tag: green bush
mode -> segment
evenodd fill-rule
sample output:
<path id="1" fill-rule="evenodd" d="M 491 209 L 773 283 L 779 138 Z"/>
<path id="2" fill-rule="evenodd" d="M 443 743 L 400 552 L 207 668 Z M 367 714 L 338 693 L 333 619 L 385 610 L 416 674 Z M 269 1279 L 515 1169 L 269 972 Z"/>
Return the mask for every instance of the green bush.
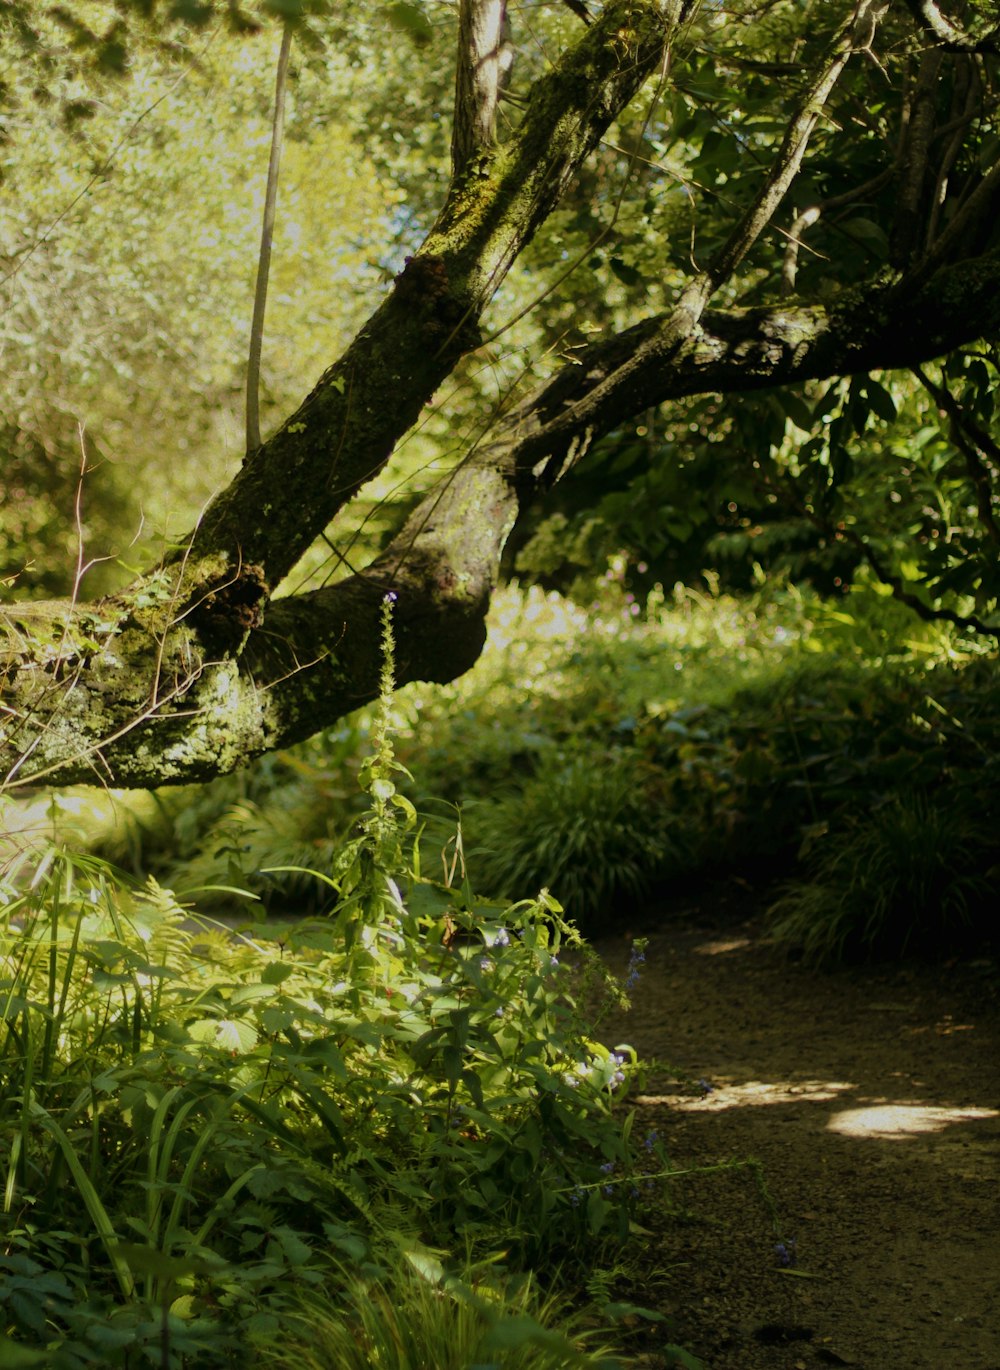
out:
<path id="1" fill-rule="evenodd" d="M 458 1275 L 449 1272 L 433 1254 L 418 1249 L 396 1257 L 374 1278 L 348 1277 L 346 1298 L 340 1307 L 333 1307 L 324 1292 L 306 1293 L 288 1321 L 278 1344 L 264 1348 L 274 1370 L 369 1370 L 373 1365 L 388 1370 L 469 1370 L 472 1366 L 502 1365 L 510 1370 L 616 1370 L 620 1363 L 597 1335 L 557 1297 L 540 1295 L 533 1278 L 507 1276 L 490 1264 L 472 1264 Z"/>
<path id="2" fill-rule="evenodd" d="M 421 814 L 420 856 L 426 869 L 439 872 L 454 866 L 454 815 L 458 809 L 479 888 L 512 896 L 546 886 L 590 932 L 634 921 L 636 904 L 652 904 L 676 880 L 730 869 L 759 880 L 790 879 L 803 871 L 799 860 L 822 833 L 838 834 L 897 795 L 956 793 L 967 810 L 995 823 L 1000 780 L 1000 710 L 994 657 L 914 619 L 895 601 L 862 588 L 831 604 L 768 585 L 747 598 L 655 590 L 641 606 L 623 590 L 618 570 L 596 590 L 591 613 L 553 594 L 507 588 L 496 598 L 487 650 L 474 672 L 450 687 L 415 686 L 393 699 L 392 718 L 399 754 L 412 773 L 398 782 Z M 115 801 L 119 813 L 143 816 L 97 835 L 98 850 L 139 870 L 152 868 L 160 882 L 218 907 L 240 902 L 236 889 L 249 891 L 258 910 L 324 911 L 337 893 L 309 872 L 326 869 L 360 812 L 355 781 L 376 717 L 368 708 L 331 733 L 183 797 Z M 83 831 L 80 791 L 57 799 L 60 832 Z M 451 817 L 442 834 L 441 803 Z"/>

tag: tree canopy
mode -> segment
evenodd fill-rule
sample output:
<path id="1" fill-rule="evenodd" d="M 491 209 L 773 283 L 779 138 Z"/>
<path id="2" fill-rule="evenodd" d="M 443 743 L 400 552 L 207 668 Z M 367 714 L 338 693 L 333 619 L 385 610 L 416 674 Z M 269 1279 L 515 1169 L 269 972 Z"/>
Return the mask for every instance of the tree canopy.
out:
<path id="1" fill-rule="evenodd" d="M 612 0 L 599 8 L 480 0 L 338 6 L 134 1 L 66 7 L 11 1 L 0 14 L 12 77 L 6 88 L 4 380 L 10 391 L 4 445 L 13 458 L 52 448 L 73 474 L 96 461 L 81 394 L 98 392 L 108 445 L 126 445 L 130 415 L 145 432 L 144 478 L 156 485 L 190 452 L 191 492 L 210 445 L 234 445 L 224 485 L 126 586 L 89 601 L 79 514 L 61 546 L 77 550 L 70 595 L 32 604 L 13 596 L 0 615 L 0 768 L 12 784 L 87 780 L 133 787 L 208 778 L 312 734 L 378 694 L 380 605 L 394 595 L 398 681 L 454 679 L 476 661 L 507 541 L 555 565 L 595 507 L 611 535 L 665 552 L 703 539 L 708 509 L 723 504 L 742 558 L 783 512 L 869 568 L 918 611 L 978 632 L 996 631 L 999 449 L 990 435 L 1000 303 L 997 5 L 919 0 Z M 291 25 L 294 99 L 264 351 L 265 440 L 241 454 L 231 433 L 246 338 L 226 332 L 212 298 L 239 284 L 250 301 L 277 31 Z M 16 523 L 31 482 L 8 482 L 4 518 L 27 543 L 35 525 Z M 400 483 L 377 539 L 362 536 L 373 507 Z M 292 268 L 282 218 L 310 242 Z M 258 203 L 236 210 L 238 185 L 253 175 Z M 304 371 L 325 368 L 304 398 Z M 68 231 L 81 204 L 78 247 Z"/>

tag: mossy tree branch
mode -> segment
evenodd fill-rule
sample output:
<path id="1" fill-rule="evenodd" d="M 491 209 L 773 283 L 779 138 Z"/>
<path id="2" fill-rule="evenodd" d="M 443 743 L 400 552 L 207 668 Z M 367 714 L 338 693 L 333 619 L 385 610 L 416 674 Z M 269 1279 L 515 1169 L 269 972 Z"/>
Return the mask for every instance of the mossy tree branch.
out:
<path id="1" fill-rule="evenodd" d="M 503 544 L 520 515 L 555 481 L 565 476 L 588 443 L 653 405 L 692 394 L 746 391 L 881 368 L 914 366 L 1000 327 L 1000 253 L 945 268 L 911 292 L 904 281 L 851 291 L 826 305 L 706 311 L 671 356 L 648 354 L 644 369 L 624 365 L 664 323 L 657 316 L 590 348 L 505 421 L 492 444 L 480 448 L 423 501 L 388 548 L 364 572 L 329 588 L 272 602 L 237 658 L 215 658 L 189 620 L 165 602 L 175 621 L 150 669 L 150 635 L 136 611 L 103 623 L 93 608 L 67 628 L 57 610 L 49 620 L 50 651 L 43 661 L 37 651 L 43 620 L 29 610 L 8 626 L 5 740 L 0 746 L 0 766 L 15 771 L 13 782 L 99 780 L 128 787 L 207 778 L 243 764 L 265 751 L 300 740 L 377 695 L 379 682 L 378 615 L 383 594 L 396 591 L 397 680 L 452 680 L 473 665 L 485 640 L 485 615 L 497 580 Z"/>

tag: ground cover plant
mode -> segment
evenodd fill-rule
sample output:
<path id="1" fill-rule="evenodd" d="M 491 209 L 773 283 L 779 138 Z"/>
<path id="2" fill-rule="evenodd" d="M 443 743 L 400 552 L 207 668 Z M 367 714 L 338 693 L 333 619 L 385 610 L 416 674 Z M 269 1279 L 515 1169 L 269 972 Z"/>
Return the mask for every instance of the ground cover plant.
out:
<path id="1" fill-rule="evenodd" d="M 11 1356 L 41 1352 L 53 1366 L 231 1364 L 248 1355 L 339 1358 L 348 1343 L 414 1366 L 445 1343 L 531 1365 L 600 1363 L 566 1310 L 522 1273 L 560 1259 L 568 1273 L 595 1239 L 624 1240 L 665 1160 L 636 1142 L 621 1103 L 633 1065 L 630 1053 L 595 1041 L 594 1009 L 622 993 L 593 966 L 590 988 L 579 982 L 581 950 L 555 892 L 596 931 L 622 926 L 678 879 L 764 853 L 785 875 L 803 861 L 774 908 L 775 935 L 813 958 L 939 950 L 988 931 L 996 877 L 991 748 L 997 725 L 989 656 L 947 666 L 947 642 L 881 614 L 859 593 L 832 611 L 799 592 L 763 590 L 752 600 L 683 591 L 636 604 L 613 574 L 588 610 L 541 590 L 507 591 L 481 672 L 445 692 L 394 693 L 390 639 L 380 702 L 329 739 L 274 758 L 193 804 L 165 795 L 135 810 L 109 798 L 121 857 L 160 864 L 158 878 L 128 879 L 82 848 L 96 837 L 80 793 L 48 797 L 49 839 L 10 858 L 5 869 L 3 935 L 4 1230 L 2 1300 Z M 518 879 L 535 895 L 512 902 L 473 891 L 481 869 L 493 896 Z M 316 1337 L 278 1347 L 277 1329 L 309 1323 Z M 211 917 L 223 908 L 244 922 L 239 932 Z M 581 797 L 574 807 L 560 787 L 568 774 Z M 538 822 L 516 824 L 538 794 Z M 567 831 L 580 843 L 560 862 Z"/>

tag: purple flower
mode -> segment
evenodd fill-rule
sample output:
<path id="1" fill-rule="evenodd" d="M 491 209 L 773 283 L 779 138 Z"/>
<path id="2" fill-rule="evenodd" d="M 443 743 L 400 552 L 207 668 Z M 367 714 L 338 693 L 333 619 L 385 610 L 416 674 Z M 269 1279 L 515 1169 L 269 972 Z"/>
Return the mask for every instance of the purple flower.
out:
<path id="1" fill-rule="evenodd" d="M 776 1243 L 773 1249 L 780 1267 L 791 1267 L 795 1265 L 797 1260 L 795 1239 L 789 1239 L 787 1242 L 783 1241 Z"/>
<path id="2" fill-rule="evenodd" d="M 640 944 L 632 947 L 625 985 L 626 989 L 632 989 L 640 977 L 640 966 L 646 961 L 644 946 Z"/>

